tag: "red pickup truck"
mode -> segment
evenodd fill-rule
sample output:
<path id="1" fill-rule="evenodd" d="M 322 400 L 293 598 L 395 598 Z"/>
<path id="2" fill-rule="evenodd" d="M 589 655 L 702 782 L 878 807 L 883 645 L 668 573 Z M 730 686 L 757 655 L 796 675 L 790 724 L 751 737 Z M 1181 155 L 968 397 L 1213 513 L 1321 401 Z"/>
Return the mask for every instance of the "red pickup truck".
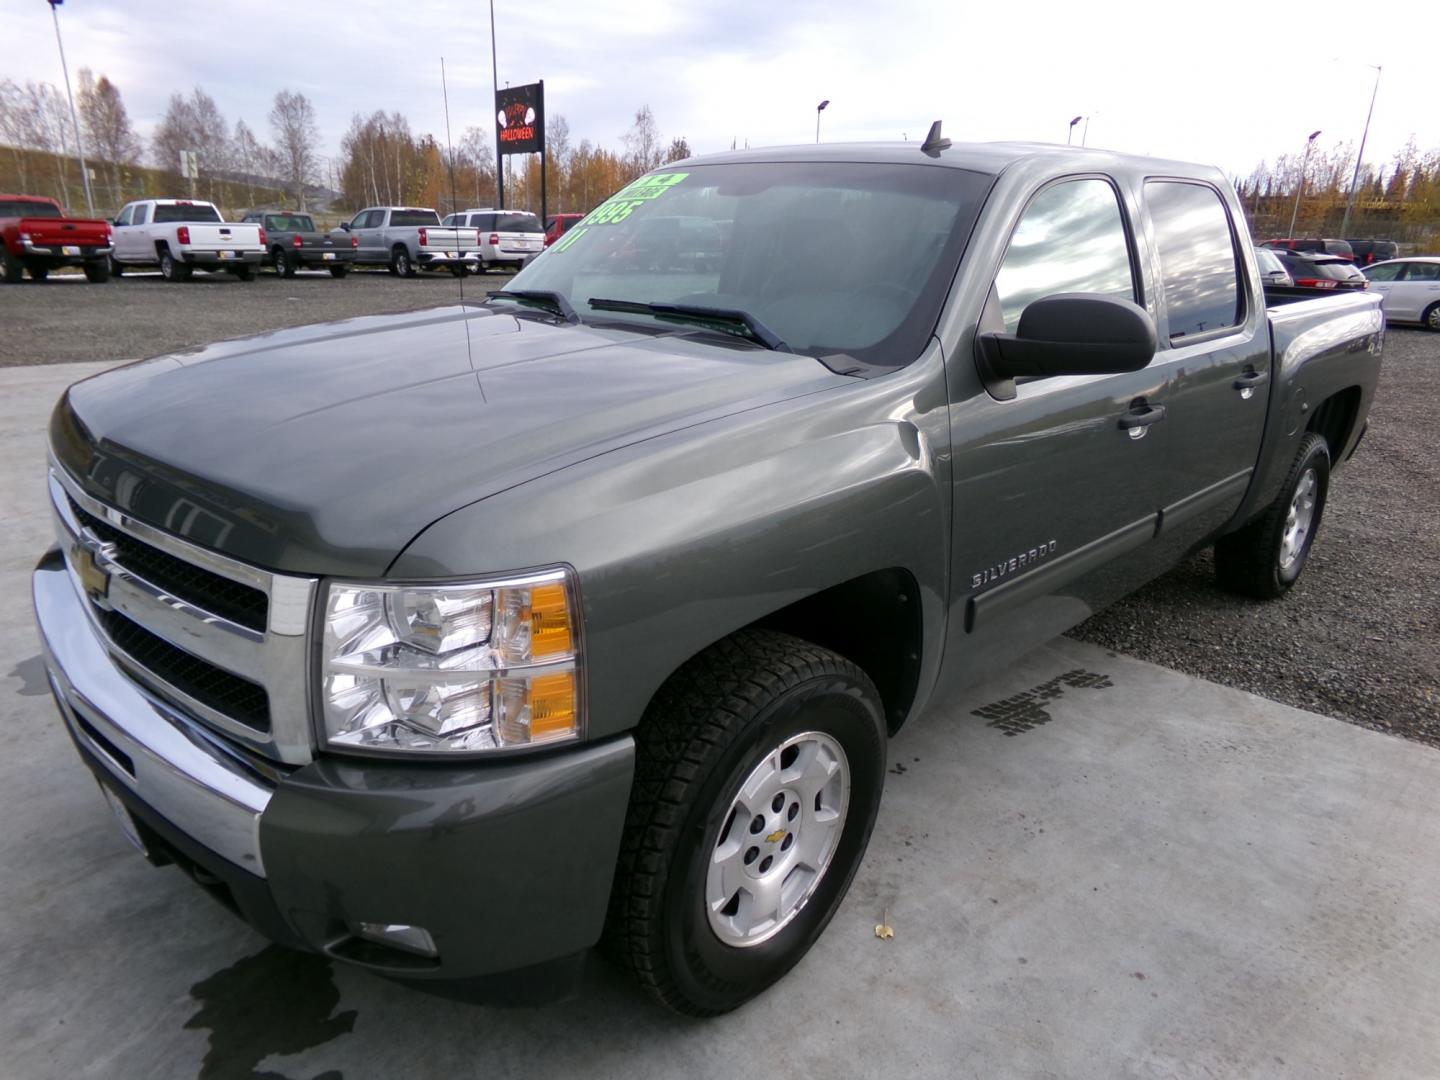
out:
<path id="1" fill-rule="evenodd" d="M 79 265 L 90 282 L 103 282 L 109 279 L 109 258 L 112 248 L 111 225 L 103 220 L 69 218 L 56 200 L 38 196 L 0 194 L 0 280 L 7 284 L 18 283 L 26 271 L 34 281 L 44 281 L 51 269 Z"/>

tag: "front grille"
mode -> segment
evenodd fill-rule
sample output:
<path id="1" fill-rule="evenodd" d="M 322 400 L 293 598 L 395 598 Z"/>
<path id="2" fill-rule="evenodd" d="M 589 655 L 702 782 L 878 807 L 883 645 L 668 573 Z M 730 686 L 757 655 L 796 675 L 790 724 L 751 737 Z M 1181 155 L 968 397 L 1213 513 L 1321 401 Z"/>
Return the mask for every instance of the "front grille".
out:
<path id="1" fill-rule="evenodd" d="M 102 628 L 116 647 L 133 661 L 142 675 L 147 672 L 198 702 L 259 732 L 269 732 L 271 725 L 269 702 L 264 688 L 249 680 L 223 670 L 169 643 L 116 611 L 95 609 L 95 615 Z"/>
<path id="2" fill-rule="evenodd" d="M 264 633 L 267 624 L 268 598 L 264 592 L 194 565 L 130 536 L 83 509 L 72 497 L 69 504 L 79 522 L 104 543 L 115 545 L 115 560 L 127 570 L 186 602 L 250 629 Z"/>

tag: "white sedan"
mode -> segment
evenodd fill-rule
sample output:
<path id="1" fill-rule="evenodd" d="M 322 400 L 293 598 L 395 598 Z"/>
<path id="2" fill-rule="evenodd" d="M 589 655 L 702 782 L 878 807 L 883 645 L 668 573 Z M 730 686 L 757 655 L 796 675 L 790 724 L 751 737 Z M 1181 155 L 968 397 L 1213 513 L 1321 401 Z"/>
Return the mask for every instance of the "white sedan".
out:
<path id="1" fill-rule="evenodd" d="M 1381 294 L 1384 312 L 1388 321 L 1420 324 L 1431 330 L 1440 331 L 1440 255 L 1389 260 L 1364 267 L 1362 271 L 1371 283 L 1370 288 Z"/>

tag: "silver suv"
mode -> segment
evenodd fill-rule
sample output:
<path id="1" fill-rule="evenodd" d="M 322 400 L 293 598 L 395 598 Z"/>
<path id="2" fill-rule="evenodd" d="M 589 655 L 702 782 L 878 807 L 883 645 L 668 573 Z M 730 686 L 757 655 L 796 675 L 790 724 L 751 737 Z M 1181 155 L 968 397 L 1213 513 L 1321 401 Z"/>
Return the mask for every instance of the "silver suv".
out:
<path id="1" fill-rule="evenodd" d="M 527 257 L 541 252 L 544 247 L 544 227 L 538 216 L 527 211 L 501 210 L 490 208 L 476 208 L 448 215 L 444 220 L 446 226 L 466 226 L 478 229 L 480 245 L 480 259 L 474 268 L 483 273 L 493 266 L 508 266 L 518 269 Z"/>

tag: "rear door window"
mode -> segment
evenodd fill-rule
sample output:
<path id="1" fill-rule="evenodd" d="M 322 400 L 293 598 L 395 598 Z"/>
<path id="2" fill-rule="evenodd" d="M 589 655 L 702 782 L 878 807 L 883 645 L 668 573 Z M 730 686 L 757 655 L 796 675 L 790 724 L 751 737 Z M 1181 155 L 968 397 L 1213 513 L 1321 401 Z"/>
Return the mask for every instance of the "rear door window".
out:
<path id="1" fill-rule="evenodd" d="M 1172 341 L 1239 325 L 1243 318 L 1242 294 L 1238 278 L 1239 263 L 1228 214 L 1219 194 L 1207 185 L 1177 181 L 1148 181 L 1145 186 L 1146 201 L 1160 259 L 1169 335 Z"/>
<path id="2" fill-rule="evenodd" d="M 1440 280 L 1440 263 L 1424 263 L 1414 262 L 1407 264 L 1403 280 L 1408 281 L 1433 281 Z"/>
<path id="3" fill-rule="evenodd" d="M 1137 300 L 1129 242 L 1116 191 L 1107 181 L 1097 178 L 1083 178 L 1057 183 L 1038 194 L 1027 207 L 1015 229 L 995 283 L 1006 333 L 1014 334 L 1024 308 L 1035 300 L 1061 293 L 1093 293 Z"/>

